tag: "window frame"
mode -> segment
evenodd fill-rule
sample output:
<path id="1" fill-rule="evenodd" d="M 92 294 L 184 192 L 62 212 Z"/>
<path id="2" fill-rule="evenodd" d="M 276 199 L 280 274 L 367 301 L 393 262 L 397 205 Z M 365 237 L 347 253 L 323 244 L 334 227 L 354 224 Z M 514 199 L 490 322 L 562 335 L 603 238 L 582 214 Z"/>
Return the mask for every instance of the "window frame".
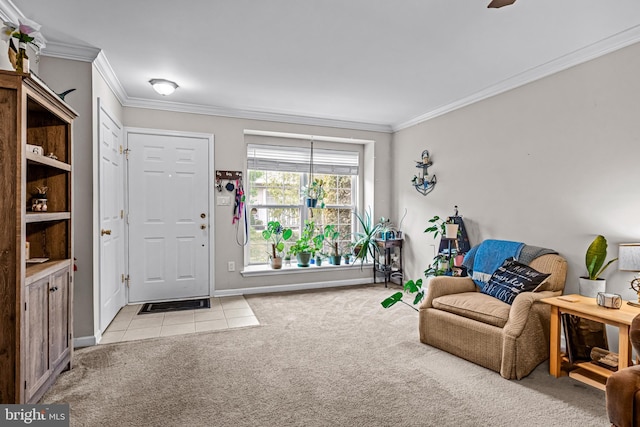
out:
<path id="1" fill-rule="evenodd" d="M 358 174 L 350 175 L 335 174 L 315 173 L 313 177 L 326 175 L 337 176 L 351 176 L 351 204 L 326 204 L 324 209 L 349 209 L 351 220 L 351 232 L 352 234 L 358 231 L 359 227 L 356 221 L 355 212 L 359 211 L 359 207 L 363 190 L 362 167 L 362 152 L 357 150 L 345 150 L 358 152 L 358 162 L 359 170 Z M 263 209 L 300 209 L 300 228 L 296 234 L 299 235 L 306 220 L 310 219 L 309 210 L 304 203 L 304 198 L 300 196 L 300 203 L 295 205 L 289 204 L 267 204 L 253 205 L 246 201 L 247 212 L 250 212 L 252 208 Z M 264 266 L 269 264 L 268 258 L 263 262 L 251 262 L 251 244 L 248 230 L 245 236 L 246 242 L 244 246 L 244 256 L 243 265 L 247 267 Z M 292 172 L 301 174 L 301 188 L 309 183 L 310 176 L 309 172 Z M 246 169 L 246 176 L 249 177 L 251 171 L 267 171 L 258 169 Z M 251 191 L 250 183 L 247 179 L 247 194 Z M 314 212 L 322 208 L 313 208 Z M 294 240 L 290 240 L 286 243 L 291 244 Z"/>

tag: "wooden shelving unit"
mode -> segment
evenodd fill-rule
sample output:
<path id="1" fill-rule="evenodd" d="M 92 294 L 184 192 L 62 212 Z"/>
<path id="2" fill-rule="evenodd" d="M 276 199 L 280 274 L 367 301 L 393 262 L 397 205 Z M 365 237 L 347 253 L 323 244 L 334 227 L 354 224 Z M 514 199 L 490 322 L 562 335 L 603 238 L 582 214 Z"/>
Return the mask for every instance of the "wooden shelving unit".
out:
<path id="1" fill-rule="evenodd" d="M 77 114 L 48 88 L 30 75 L 0 70 L 0 185 L 2 192 L 0 211 L 0 319 L 0 404 L 36 403 L 61 371 L 71 366 L 72 348 L 73 243 L 72 228 L 72 122 Z M 32 197 L 36 187 L 47 187 L 47 211 L 31 212 Z M 26 149 L 26 144 L 41 146 L 48 156 L 39 155 Z M 45 262 L 28 265 L 26 246 L 28 241 L 30 258 L 43 258 Z"/>

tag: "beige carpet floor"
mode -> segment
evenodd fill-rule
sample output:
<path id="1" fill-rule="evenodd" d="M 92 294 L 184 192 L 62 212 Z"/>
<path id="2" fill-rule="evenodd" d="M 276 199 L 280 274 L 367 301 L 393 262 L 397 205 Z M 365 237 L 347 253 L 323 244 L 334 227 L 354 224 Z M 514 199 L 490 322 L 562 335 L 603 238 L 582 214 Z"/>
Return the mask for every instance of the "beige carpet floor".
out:
<path id="1" fill-rule="evenodd" d="M 604 393 L 566 377 L 556 379 L 549 376 L 547 363 L 540 365 L 531 375 L 520 381 L 504 380 L 498 374 L 418 342 L 417 313 L 404 305 L 383 310 L 378 303 L 392 292 L 381 285 L 302 292 L 246 296 L 261 325 L 247 328 L 103 345 L 79 350 L 74 356 L 75 368 L 62 375 L 43 399 L 43 403 L 70 403 L 72 426 L 467 426 L 581 426 L 608 426 Z"/>

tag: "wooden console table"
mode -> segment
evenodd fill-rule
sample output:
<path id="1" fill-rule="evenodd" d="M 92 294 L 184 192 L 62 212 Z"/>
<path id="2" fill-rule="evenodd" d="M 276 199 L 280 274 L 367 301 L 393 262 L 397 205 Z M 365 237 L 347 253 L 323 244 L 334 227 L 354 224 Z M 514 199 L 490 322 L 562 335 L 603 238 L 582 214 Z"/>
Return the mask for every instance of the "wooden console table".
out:
<path id="1" fill-rule="evenodd" d="M 384 276 L 386 288 L 388 282 L 393 282 L 392 272 L 398 274 L 402 277 L 403 273 L 402 246 L 403 240 L 401 239 L 374 240 L 375 241 L 379 249 L 383 255 L 384 262 L 380 261 L 378 256 L 374 257 L 373 282 L 376 283 L 376 277 L 377 273 L 382 273 Z M 398 267 L 394 270 L 392 266 L 392 259 L 391 255 L 392 251 L 395 251 L 395 248 L 399 248 L 399 254 Z M 403 281 L 401 277 L 399 284 L 403 285 Z"/>
<path id="2" fill-rule="evenodd" d="M 620 309 L 611 309 L 598 306 L 595 299 L 578 295 L 566 295 L 557 297 L 545 298 L 540 301 L 551 305 L 550 336 L 550 357 L 549 366 L 550 374 L 555 377 L 559 377 L 563 374 L 561 370 L 562 356 L 560 351 L 561 337 L 561 314 L 565 313 L 618 327 L 619 333 L 618 369 L 622 369 L 631 365 L 631 350 L 629 338 L 629 331 L 632 320 L 640 313 L 640 309 L 624 303 Z M 607 379 L 613 372 L 605 368 L 589 362 L 580 362 L 575 364 L 576 369 L 569 372 L 569 376 L 573 378 L 603 390 Z"/>

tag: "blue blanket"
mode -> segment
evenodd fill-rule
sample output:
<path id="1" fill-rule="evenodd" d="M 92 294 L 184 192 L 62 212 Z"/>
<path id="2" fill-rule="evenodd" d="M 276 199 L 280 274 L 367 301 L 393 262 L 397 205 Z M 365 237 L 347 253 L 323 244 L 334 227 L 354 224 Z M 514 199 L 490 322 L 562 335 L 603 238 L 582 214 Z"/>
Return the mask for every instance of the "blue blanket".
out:
<path id="1" fill-rule="evenodd" d="M 472 278 L 477 285 L 482 289 L 491 277 L 491 276 L 503 263 L 505 259 L 513 257 L 518 259 L 522 250 L 525 245 L 521 242 L 517 242 L 500 240 L 493 240 L 489 239 L 484 241 L 479 245 L 471 249 L 466 255 L 462 264 L 472 273 Z"/>

